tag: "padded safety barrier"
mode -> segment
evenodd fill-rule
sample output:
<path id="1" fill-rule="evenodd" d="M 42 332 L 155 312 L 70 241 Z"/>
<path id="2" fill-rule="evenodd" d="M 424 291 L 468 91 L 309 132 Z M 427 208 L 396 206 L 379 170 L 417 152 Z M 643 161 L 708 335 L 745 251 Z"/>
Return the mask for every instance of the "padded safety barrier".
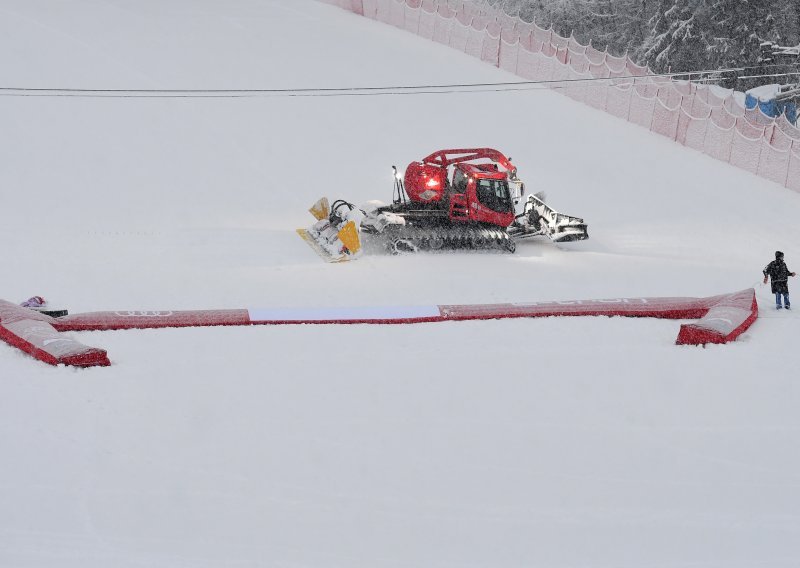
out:
<path id="1" fill-rule="evenodd" d="M 758 308 L 754 290 L 750 289 L 716 298 L 706 313 L 698 322 L 682 325 L 678 336 L 677 344 L 689 344 L 726 343 L 734 340 L 750 326 L 757 318 Z"/>
<path id="2" fill-rule="evenodd" d="M 528 80 L 548 82 L 553 89 L 581 102 L 647 128 L 656 133 L 796 191 L 800 191 L 800 130 L 789 122 L 783 115 L 776 119 L 765 115 L 760 108 L 746 109 L 734 98 L 733 91 L 711 88 L 706 85 L 654 76 L 648 67 L 639 66 L 627 56 L 615 56 L 580 43 L 573 37 L 563 37 L 554 31 L 506 14 L 501 10 L 502 3 L 472 0 L 320 0 L 403 29 L 451 47 Z"/>
<path id="3" fill-rule="evenodd" d="M 44 362 L 54 365 L 62 364 L 82 367 L 110 365 L 105 351 L 88 347 L 60 333 L 73 331 L 139 329 L 190 327 L 305 324 L 405 324 L 431 322 L 565 316 L 615 316 L 678 319 L 699 319 L 696 323 L 682 325 L 676 344 L 700 345 L 733 341 L 755 321 L 759 312 L 753 288 L 739 292 L 704 298 L 622 298 L 616 299 L 468 305 L 436 305 L 409 307 L 385 307 L 201 310 L 193 311 L 121 311 L 84 313 L 55 318 L 0 300 L 0 339 Z"/>
<path id="4" fill-rule="evenodd" d="M 110 366 L 106 351 L 86 346 L 58 332 L 55 326 L 56 319 L 6 301 L 0 300 L 0 339 L 12 346 L 18 348 L 39 360 L 52 365 L 62 364 L 80 367 L 99 366 Z"/>

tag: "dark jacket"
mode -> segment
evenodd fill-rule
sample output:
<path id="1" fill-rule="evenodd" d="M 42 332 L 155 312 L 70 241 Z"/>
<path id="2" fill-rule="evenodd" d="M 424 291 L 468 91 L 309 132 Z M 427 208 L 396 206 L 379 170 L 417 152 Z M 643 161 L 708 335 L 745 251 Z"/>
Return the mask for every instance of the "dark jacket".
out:
<path id="1" fill-rule="evenodd" d="M 788 277 L 791 272 L 788 268 L 784 261 L 782 259 L 778 260 L 774 260 L 767 265 L 763 271 L 763 274 L 770 277 L 773 282 L 787 281 Z"/>
<path id="2" fill-rule="evenodd" d="M 776 259 L 768 264 L 763 271 L 764 277 L 769 276 L 771 280 L 772 293 L 788 293 L 788 277 L 791 273 L 784 261 L 781 259 Z"/>

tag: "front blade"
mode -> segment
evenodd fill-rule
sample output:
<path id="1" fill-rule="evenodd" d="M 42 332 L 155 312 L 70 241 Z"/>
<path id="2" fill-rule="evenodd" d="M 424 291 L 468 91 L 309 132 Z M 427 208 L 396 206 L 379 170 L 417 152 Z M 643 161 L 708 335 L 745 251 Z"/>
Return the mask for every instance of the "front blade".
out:
<path id="1" fill-rule="evenodd" d="M 308 211 L 319 221 L 328 218 L 330 214 L 330 205 L 328 199 L 325 197 L 321 197 Z"/>
<path id="2" fill-rule="evenodd" d="M 332 253 L 315 240 L 311 233 L 306 229 L 301 228 L 296 230 L 298 234 L 321 258 L 327 262 L 332 263 L 346 262 L 352 259 L 351 255 L 344 254 L 336 255 Z"/>
<path id="3" fill-rule="evenodd" d="M 358 229 L 353 221 L 348 221 L 338 232 L 338 237 L 351 254 L 356 254 L 361 248 L 359 233 Z"/>

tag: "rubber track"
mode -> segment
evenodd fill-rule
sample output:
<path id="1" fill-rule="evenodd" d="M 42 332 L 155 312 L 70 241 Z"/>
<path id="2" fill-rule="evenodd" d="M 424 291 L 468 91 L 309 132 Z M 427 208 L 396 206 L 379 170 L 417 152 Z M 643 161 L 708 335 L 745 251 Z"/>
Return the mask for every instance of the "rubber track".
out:
<path id="1" fill-rule="evenodd" d="M 401 229 L 395 230 L 388 230 L 385 235 L 388 250 L 393 253 L 413 252 L 414 249 L 422 251 L 449 249 L 493 250 L 513 252 L 515 248 L 515 243 L 504 229 L 468 226 L 464 227 L 433 227 L 423 228 L 406 226 Z"/>

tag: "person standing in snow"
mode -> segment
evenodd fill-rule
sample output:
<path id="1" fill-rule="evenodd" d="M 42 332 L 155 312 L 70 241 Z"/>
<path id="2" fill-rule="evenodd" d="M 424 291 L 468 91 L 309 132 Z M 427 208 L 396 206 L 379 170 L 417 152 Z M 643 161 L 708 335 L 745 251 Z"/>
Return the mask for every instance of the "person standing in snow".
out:
<path id="1" fill-rule="evenodd" d="M 771 288 L 776 297 L 776 308 L 780 309 L 785 306 L 786 309 L 790 309 L 790 304 L 788 286 L 788 276 L 795 277 L 795 272 L 790 272 L 783 259 L 785 255 L 780 251 L 775 251 L 775 260 L 770 262 L 763 271 L 764 277 L 764 284 L 766 284 L 769 276 L 771 279 Z M 783 296 L 784 306 L 781 305 L 781 296 Z"/>

